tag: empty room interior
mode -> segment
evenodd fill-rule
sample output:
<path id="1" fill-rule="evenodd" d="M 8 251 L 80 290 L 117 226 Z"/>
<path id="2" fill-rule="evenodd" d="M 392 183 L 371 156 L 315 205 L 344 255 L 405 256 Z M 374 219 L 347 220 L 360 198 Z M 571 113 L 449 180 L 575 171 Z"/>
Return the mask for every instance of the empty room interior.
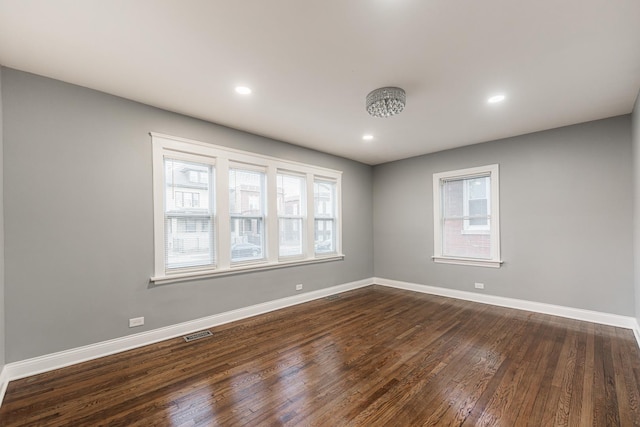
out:
<path id="1" fill-rule="evenodd" d="M 247 425 L 640 426 L 640 2 L 633 0 L 506 1 L 384 0 L 324 1 L 138 1 L 2 0 L 0 12 L 0 426 L 168 426 Z"/>

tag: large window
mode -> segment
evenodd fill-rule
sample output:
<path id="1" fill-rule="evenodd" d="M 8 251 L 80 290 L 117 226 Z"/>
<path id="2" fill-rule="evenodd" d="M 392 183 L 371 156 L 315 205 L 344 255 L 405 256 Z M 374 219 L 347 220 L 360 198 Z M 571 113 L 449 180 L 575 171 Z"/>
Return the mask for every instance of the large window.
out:
<path id="1" fill-rule="evenodd" d="M 152 281 L 162 283 L 243 271 L 275 268 L 284 265 L 318 262 L 343 258 L 341 251 L 341 172 L 165 135 L 152 134 L 153 154 L 155 265 Z"/>
<path id="2" fill-rule="evenodd" d="M 434 215 L 434 254 L 433 259 L 437 262 L 492 267 L 500 267 L 499 202 L 498 191 L 499 187 L 498 164 L 481 167 L 438 173 L 433 175 Z"/>

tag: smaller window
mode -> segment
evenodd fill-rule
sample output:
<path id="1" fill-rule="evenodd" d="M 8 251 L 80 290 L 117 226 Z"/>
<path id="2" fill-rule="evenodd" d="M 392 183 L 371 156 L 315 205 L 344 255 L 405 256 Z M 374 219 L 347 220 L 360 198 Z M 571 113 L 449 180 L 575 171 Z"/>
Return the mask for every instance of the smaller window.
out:
<path id="1" fill-rule="evenodd" d="M 489 267 L 501 267 L 500 250 L 498 191 L 499 187 L 498 164 L 486 166 L 433 174 L 434 220 L 434 261 L 443 263 L 460 264 Z"/>

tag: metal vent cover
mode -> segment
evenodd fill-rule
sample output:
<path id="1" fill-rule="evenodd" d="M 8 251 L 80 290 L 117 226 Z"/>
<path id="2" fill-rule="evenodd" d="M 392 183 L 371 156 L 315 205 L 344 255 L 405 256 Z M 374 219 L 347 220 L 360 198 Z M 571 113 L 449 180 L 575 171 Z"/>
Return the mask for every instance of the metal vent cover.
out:
<path id="1" fill-rule="evenodd" d="M 201 331 L 190 334 L 183 337 L 185 341 L 185 342 L 189 342 L 207 337 L 208 337 L 213 335 L 211 331 L 207 330 L 203 331 Z"/>
<path id="2" fill-rule="evenodd" d="M 338 294 L 336 294 L 328 296 L 324 299 L 329 300 L 334 300 L 339 299 L 342 297 Z"/>

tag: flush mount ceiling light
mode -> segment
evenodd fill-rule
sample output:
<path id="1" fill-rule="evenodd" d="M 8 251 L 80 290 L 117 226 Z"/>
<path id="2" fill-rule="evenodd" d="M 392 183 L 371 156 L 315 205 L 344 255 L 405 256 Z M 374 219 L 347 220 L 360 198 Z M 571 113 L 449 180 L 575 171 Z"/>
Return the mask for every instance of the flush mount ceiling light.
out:
<path id="1" fill-rule="evenodd" d="M 238 94 L 247 95 L 252 93 L 250 92 L 252 92 L 250 88 L 243 86 L 237 86 L 235 89 L 235 90 Z"/>
<path id="2" fill-rule="evenodd" d="M 369 114 L 374 117 L 389 117 L 393 115 L 398 114 L 403 111 L 406 101 L 406 95 L 403 89 L 395 87 L 384 87 L 375 90 L 369 93 L 366 98 L 366 108 Z"/>
<path id="3" fill-rule="evenodd" d="M 366 134 L 362 136 L 362 139 L 366 141 L 374 140 L 373 139 L 373 135 L 369 134 Z"/>
<path id="4" fill-rule="evenodd" d="M 490 103 L 498 103 L 504 100 L 505 99 L 505 95 L 503 94 L 497 94 L 499 95 L 495 95 L 489 98 L 488 98 L 487 102 Z"/>

